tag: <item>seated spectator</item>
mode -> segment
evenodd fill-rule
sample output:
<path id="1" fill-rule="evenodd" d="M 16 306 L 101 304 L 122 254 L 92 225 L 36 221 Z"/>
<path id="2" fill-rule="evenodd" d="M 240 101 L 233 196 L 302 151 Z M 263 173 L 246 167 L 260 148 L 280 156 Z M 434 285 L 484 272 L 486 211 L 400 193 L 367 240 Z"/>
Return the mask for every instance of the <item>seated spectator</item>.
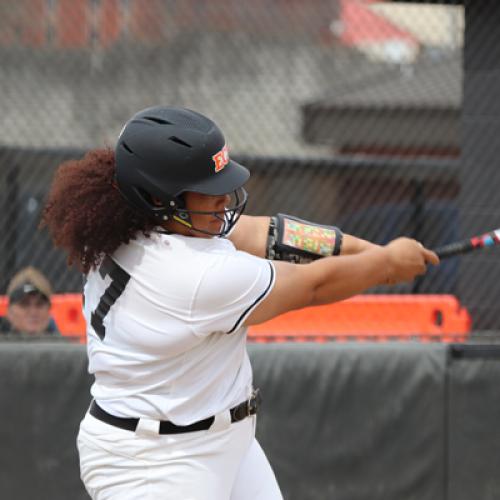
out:
<path id="1" fill-rule="evenodd" d="M 44 275 L 33 267 L 27 267 L 18 272 L 11 280 L 7 288 L 8 301 L 9 299 L 7 314 L 5 317 L 0 317 L 0 333 L 17 333 L 33 335 L 36 334 L 59 334 L 58 328 L 50 313 L 52 289 L 50 283 Z"/>

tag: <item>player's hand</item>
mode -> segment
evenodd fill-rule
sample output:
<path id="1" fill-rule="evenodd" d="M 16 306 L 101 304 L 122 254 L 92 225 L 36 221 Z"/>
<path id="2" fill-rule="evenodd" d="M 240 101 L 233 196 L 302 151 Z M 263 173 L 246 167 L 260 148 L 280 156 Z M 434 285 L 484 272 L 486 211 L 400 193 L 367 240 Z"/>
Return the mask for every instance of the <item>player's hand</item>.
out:
<path id="1" fill-rule="evenodd" d="M 418 241 L 408 238 L 402 237 L 394 240 L 385 246 L 388 256 L 388 273 L 387 284 L 393 284 L 411 281 L 417 276 L 426 273 L 428 263 L 435 265 L 439 264 L 439 257 L 432 251 L 426 248 Z"/>

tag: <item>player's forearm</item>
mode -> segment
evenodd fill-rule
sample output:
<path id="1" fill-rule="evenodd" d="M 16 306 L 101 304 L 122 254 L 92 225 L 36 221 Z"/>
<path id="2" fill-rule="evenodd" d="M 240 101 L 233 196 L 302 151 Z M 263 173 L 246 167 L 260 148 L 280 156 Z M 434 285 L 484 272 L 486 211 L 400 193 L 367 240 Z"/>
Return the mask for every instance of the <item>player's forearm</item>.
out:
<path id="1" fill-rule="evenodd" d="M 379 245 L 370 242 L 345 233 L 344 232 L 341 253 L 341 255 L 352 255 L 360 253 L 370 249 L 379 247 Z"/>
<path id="2" fill-rule="evenodd" d="M 439 258 L 435 253 L 425 248 L 417 241 L 407 238 L 399 238 L 382 247 L 376 246 L 354 255 L 334 256 L 316 260 L 310 263 L 297 265 L 286 262 L 276 262 L 274 266 L 275 270 L 275 284 L 269 295 L 250 315 L 245 322 L 247 326 L 261 323 L 285 312 L 310 306 L 336 302 L 361 293 L 378 284 L 393 284 L 411 281 L 418 275 L 424 274 L 428 264 L 439 264 Z"/>
<path id="3" fill-rule="evenodd" d="M 391 272 L 389 257 L 385 248 L 376 246 L 358 254 L 326 258 L 307 264 L 316 281 L 310 305 L 317 305 L 329 303 L 344 299 L 363 292 L 374 286 L 387 283 Z"/>
<path id="4" fill-rule="evenodd" d="M 247 252 L 259 257 L 268 258 L 276 260 L 276 257 L 270 257 L 268 254 L 269 241 L 270 217 L 264 216 L 241 216 L 241 217 L 229 237 L 238 250 Z M 341 255 L 353 255 L 378 246 L 372 243 L 348 234 L 343 234 L 340 252 Z M 309 234 L 308 237 L 311 240 L 318 238 L 317 244 L 312 244 L 313 247 L 318 246 L 323 240 L 320 236 L 316 236 Z"/>
<path id="5" fill-rule="evenodd" d="M 242 215 L 238 221 L 235 227 L 229 236 L 230 239 L 237 249 L 265 259 L 266 255 L 267 241 L 269 229 L 270 217 L 264 216 L 248 216 Z"/>

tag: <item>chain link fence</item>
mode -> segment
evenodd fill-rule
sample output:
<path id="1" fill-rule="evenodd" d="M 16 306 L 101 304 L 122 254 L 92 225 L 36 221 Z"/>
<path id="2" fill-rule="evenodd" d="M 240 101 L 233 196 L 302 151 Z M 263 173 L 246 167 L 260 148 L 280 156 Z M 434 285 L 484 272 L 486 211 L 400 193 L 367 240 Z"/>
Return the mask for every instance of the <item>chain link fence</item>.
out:
<path id="1" fill-rule="evenodd" d="M 0 179 L 2 229 L 0 290 L 2 294 L 12 274 L 30 263 L 47 274 L 57 292 L 80 292 L 82 276 L 66 267 L 64 254 L 53 249 L 46 233 L 37 230 L 41 209 L 55 168 L 62 160 L 78 157 L 90 148 L 112 146 L 125 120 L 141 108 L 158 104 L 180 105 L 195 109 L 213 118 L 224 131 L 233 156 L 251 169 L 249 213 L 254 215 L 282 212 L 323 223 L 338 225 L 345 231 L 381 244 L 401 235 L 415 237 L 432 247 L 494 228 L 462 223 L 464 208 L 475 208 L 466 202 L 478 194 L 467 177 L 468 198 L 463 198 L 464 45 L 467 9 L 453 1 L 436 4 L 385 2 L 370 0 L 256 0 L 250 2 L 223 0 L 1 0 L 0 5 Z M 413 284 L 371 290 L 375 293 L 453 294 L 463 300 L 462 259 L 449 259 Z M 479 328 L 500 329 L 494 306 L 473 317 Z M 500 45 L 492 29 L 474 45 L 479 49 L 469 60 L 482 56 L 490 45 Z M 477 289 L 478 302 L 495 293 L 495 282 Z M 488 207 L 492 220 L 499 213 Z"/>

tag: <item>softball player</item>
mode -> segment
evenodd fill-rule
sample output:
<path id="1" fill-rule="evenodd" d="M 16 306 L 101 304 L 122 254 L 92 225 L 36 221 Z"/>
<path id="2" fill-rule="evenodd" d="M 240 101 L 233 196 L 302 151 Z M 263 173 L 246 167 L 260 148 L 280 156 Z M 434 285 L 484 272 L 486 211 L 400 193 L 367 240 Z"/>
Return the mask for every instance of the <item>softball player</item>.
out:
<path id="1" fill-rule="evenodd" d="M 272 217 L 240 217 L 248 198 L 243 186 L 250 174 L 247 169 L 231 160 L 221 130 L 207 117 L 183 108 L 153 107 L 135 114 L 122 130 L 115 151 L 94 150 L 81 159 L 61 165 L 56 175 L 43 216 L 56 244 L 68 252 L 70 263 L 76 263 L 86 275 L 84 311 L 87 322 L 89 370 L 95 377 L 90 408 L 82 421 L 77 441 L 82 479 L 92 499 L 273 500 L 282 498 L 275 476 L 255 437 L 255 421 L 259 403 L 258 389 L 252 386 L 252 372 L 246 348 L 246 328 L 292 309 L 344 299 L 379 283 L 393 283 L 410 280 L 425 271 L 427 262 L 438 263 L 437 256 L 413 240 L 399 238 L 383 248 L 344 234 L 337 228 L 315 224 L 282 214 Z"/>

